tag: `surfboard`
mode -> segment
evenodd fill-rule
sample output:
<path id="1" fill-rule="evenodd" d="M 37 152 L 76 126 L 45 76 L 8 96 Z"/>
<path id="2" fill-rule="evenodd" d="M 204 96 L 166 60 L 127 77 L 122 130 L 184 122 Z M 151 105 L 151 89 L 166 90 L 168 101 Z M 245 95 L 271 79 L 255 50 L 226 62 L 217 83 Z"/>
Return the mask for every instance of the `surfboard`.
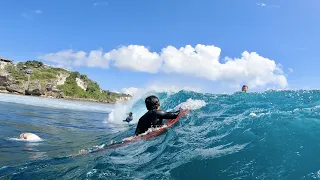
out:
<path id="1" fill-rule="evenodd" d="M 89 152 L 87 150 L 83 150 L 83 151 L 76 154 L 69 155 L 68 157 L 73 157 L 90 153 L 99 152 L 123 146 L 129 144 L 127 143 L 135 142 L 135 141 L 148 139 L 152 137 L 156 136 L 162 133 L 171 127 L 179 121 L 181 117 L 188 114 L 189 112 L 188 108 L 187 110 L 183 110 L 178 116 L 176 119 L 172 119 L 166 120 L 163 127 L 156 130 L 143 135 L 136 136 L 132 136 L 124 139 L 131 139 L 129 140 L 123 140 L 121 143 L 113 144 L 103 148 Z"/>

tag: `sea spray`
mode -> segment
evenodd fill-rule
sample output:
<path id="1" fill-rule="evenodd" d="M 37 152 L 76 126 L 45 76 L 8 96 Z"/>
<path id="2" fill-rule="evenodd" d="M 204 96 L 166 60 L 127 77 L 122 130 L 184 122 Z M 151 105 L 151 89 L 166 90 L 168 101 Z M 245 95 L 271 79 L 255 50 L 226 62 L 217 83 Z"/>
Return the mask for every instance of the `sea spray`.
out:
<path id="1" fill-rule="evenodd" d="M 182 103 L 177 106 L 176 107 L 175 109 L 181 108 L 183 109 L 196 110 L 201 108 L 205 106 L 206 106 L 207 103 L 205 101 L 201 100 L 194 100 L 190 98 L 187 101 Z"/>
<path id="2" fill-rule="evenodd" d="M 126 102 L 120 101 L 116 103 L 114 108 L 105 120 L 104 123 L 116 128 L 117 126 L 121 130 L 127 130 L 127 123 L 122 121 L 128 116 L 129 112 L 133 112 L 133 121 L 129 122 L 132 124 L 138 123 L 138 119 L 146 112 L 146 108 L 144 103 L 144 99 L 148 96 L 158 94 L 165 93 L 167 98 L 171 95 L 175 94 L 183 90 L 188 91 L 200 91 L 199 89 L 184 87 L 180 88 L 175 86 L 169 86 L 165 87 L 154 85 L 152 85 L 146 88 L 141 89 L 134 94 L 132 99 Z M 178 107 L 193 109 L 198 109 L 205 105 L 205 101 L 195 100 L 189 99 L 188 101 Z M 159 97 L 162 104 L 166 98 Z M 134 107 L 134 112 L 133 110 Z"/>

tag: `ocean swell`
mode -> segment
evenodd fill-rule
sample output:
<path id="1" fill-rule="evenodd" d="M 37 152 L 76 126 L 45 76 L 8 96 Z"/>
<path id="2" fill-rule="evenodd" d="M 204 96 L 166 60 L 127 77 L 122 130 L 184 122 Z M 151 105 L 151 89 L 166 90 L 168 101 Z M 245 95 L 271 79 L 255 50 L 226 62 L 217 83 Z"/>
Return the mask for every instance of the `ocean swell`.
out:
<path id="1" fill-rule="evenodd" d="M 179 122 L 162 134 L 147 140 L 143 140 L 99 152 L 89 154 L 71 159 L 60 159 L 54 156 L 49 160 L 39 160 L 35 162 L 28 162 L 14 166 L 3 165 L 0 169 L 0 177 L 29 178 L 66 179 L 203 179 L 315 179 L 319 178 L 320 161 L 317 157 L 320 150 L 318 143 L 320 139 L 320 91 L 270 91 L 262 93 L 241 93 L 217 95 L 182 90 L 173 93 L 161 92 L 153 92 L 143 94 L 127 104 L 117 104 L 110 115 L 106 115 L 106 119 L 101 119 L 101 124 L 118 131 L 106 130 L 95 137 L 93 132 L 90 137 L 96 142 L 95 146 L 84 145 L 77 147 L 77 150 L 93 147 L 99 149 L 107 147 L 113 142 L 120 142 L 122 138 L 132 136 L 135 130 L 135 126 L 140 116 L 146 112 L 144 101 L 145 97 L 151 94 L 157 95 L 161 102 L 161 109 L 168 110 L 174 110 L 180 108 L 191 108 L 190 113 L 186 116 L 182 117 Z M 130 110 L 134 113 L 134 120 L 131 126 L 122 121 Z M 75 152 L 73 149 L 60 155 L 64 156 Z M 79 119 L 79 123 L 88 121 L 88 119 Z M 125 127 L 120 131 L 118 126 Z M 38 146 L 45 146 L 44 142 Z M 110 124 L 119 124 L 114 127 Z M 64 147 L 68 149 L 67 142 Z M 82 138 L 86 138 L 83 134 Z"/>

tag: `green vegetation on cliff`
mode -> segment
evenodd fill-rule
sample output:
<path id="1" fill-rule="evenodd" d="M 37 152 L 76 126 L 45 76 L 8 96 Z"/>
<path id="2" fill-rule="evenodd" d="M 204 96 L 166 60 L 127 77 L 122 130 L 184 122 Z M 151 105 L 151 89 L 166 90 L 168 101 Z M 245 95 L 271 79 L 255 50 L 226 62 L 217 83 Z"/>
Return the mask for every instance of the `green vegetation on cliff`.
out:
<path id="1" fill-rule="evenodd" d="M 101 101 L 106 101 L 115 102 L 117 98 L 123 97 L 124 95 L 122 94 L 112 93 L 108 91 L 103 91 L 97 83 L 89 79 L 88 79 L 86 75 L 82 75 L 78 72 L 71 72 L 69 77 L 66 80 L 64 85 L 60 85 L 56 87 L 61 90 L 66 94 L 64 95 L 79 98 L 84 98 L 95 99 Z M 88 85 L 87 86 L 86 90 L 85 90 L 81 88 L 77 85 L 76 78 L 78 78 Z"/>
<path id="2" fill-rule="evenodd" d="M 68 71 L 61 68 L 45 67 L 43 63 L 38 61 L 33 60 L 33 61 L 20 62 L 17 64 L 17 68 L 21 70 L 23 69 L 26 70 L 31 70 L 30 80 L 37 80 L 41 81 L 45 80 L 45 81 L 53 79 L 55 79 L 60 72 L 64 72 L 67 73 Z"/>
<path id="3" fill-rule="evenodd" d="M 5 70 L 15 79 L 18 84 L 21 84 L 21 82 L 25 81 L 29 80 L 28 79 L 27 75 L 23 72 L 20 71 L 16 69 L 14 65 L 10 64 L 9 64 L 5 66 Z"/>
<path id="4" fill-rule="evenodd" d="M 118 99 L 122 97 L 131 97 L 128 95 L 115 93 L 101 89 L 97 82 L 91 80 L 85 75 L 81 74 L 78 72 L 73 72 L 60 68 L 56 68 L 45 65 L 41 62 L 37 61 L 28 61 L 24 62 L 20 62 L 16 65 L 11 64 L 7 64 L 5 69 L 10 75 L 14 81 L 14 83 L 19 85 L 24 84 L 29 84 L 28 87 L 36 88 L 39 82 L 42 88 L 38 90 L 44 95 L 49 94 L 48 96 L 52 96 L 52 90 L 47 90 L 46 87 L 52 87 L 56 86 L 57 89 L 62 91 L 65 97 L 74 98 L 80 98 L 87 99 L 104 102 L 114 102 Z M 63 85 L 57 85 L 58 81 L 63 83 L 63 77 L 66 78 Z M 30 90 L 27 88 L 26 92 Z M 81 83 L 80 87 L 78 83 Z"/>

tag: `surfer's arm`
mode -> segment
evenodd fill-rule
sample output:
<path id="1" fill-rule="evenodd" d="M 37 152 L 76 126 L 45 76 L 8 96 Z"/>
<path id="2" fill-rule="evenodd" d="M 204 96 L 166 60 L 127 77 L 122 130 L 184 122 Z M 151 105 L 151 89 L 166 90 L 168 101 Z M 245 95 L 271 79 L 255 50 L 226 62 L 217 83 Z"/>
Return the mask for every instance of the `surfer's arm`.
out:
<path id="1" fill-rule="evenodd" d="M 179 110 L 175 112 L 166 112 L 162 110 L 158 111 L 157 110 L 157 115 L 162 119 L 173 119 L 177 118 L 180 112 L 180 110 Z"/>

